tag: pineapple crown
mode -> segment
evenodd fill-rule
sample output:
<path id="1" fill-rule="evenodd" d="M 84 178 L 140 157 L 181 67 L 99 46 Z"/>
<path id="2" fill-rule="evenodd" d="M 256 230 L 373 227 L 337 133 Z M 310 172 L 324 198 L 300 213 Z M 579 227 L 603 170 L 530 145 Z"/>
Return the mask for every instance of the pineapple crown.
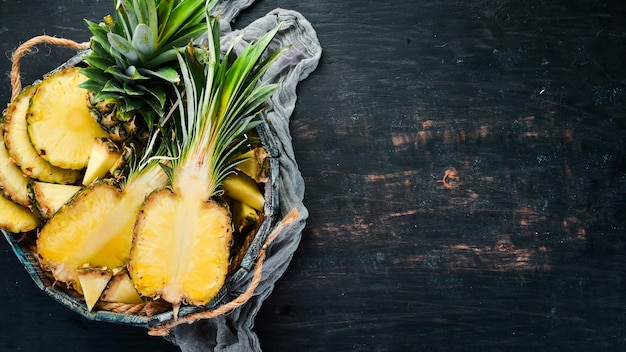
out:
<path id="1" fill-rule="evenodd" d="M 95 93 L 95 103 L 103 103 L 115 106 L 115 118 L 120 121 L 130 121 L 139 115 L 149 130 L 159 118 L 164 115 L 166 101 L 173 83 L 177 84 L 180 80 L 177 54 L 185 48 L 188 44 L 207 32 L 205 11 L 209 11 L 215 4 L 217 0 L 116 0 L 115 19 L 107 15 L 102 23 L 86 22 L 92 34 L 91 43 L 91 50 L 83 59 L 90 66 L 81 70 L 88 79 L 80 86 Z"/>

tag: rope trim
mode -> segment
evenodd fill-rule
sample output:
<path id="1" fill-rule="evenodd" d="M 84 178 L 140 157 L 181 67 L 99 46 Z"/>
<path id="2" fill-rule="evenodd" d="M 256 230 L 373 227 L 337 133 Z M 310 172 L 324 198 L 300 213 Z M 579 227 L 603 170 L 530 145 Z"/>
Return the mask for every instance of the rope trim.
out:
<path id="1" fill-rule="evenodd" d="M 171 329 L 177 326 L 185 323 L 190 324 L 199 320 L 206 319 L 212 319 L 227 313 L 239 307 L 247 302 L 252 297 L 262 278 L 262 274 L 263 264 L 266 258 L 267 250 L 272 241 L 283 231 L 286 226 L 294 222 L 299 218 L 299 214 L 298 210 L 294 208 L 280 221 L 269 235 L 263 245 L 255 264 L 253 277 L 249 286 L 243 293 L 233 300 L 212 310 L 199 312 L 190 314 L 183 317 L 152 328 L 148 333 L 150 336 L 165 336 L 169 334 Z"/>
<path id="2" fill-rule="evenodd" d="M 30 39 L 19 46 L 15 51 L 12 56 L 11 80 L 12 92 L 11 101 L 13 101 L 19 94 L 22 88 L 20 70 L 20 61 L 23 56 L 31 52 L 31 48 L 39 44 L 44 43 L 51 44 L 77 50 L 83 50 L 89 48 L 89 42 L 79 43 L 72 40 L 43 35 L 41 36 L 37 36 Z"/>

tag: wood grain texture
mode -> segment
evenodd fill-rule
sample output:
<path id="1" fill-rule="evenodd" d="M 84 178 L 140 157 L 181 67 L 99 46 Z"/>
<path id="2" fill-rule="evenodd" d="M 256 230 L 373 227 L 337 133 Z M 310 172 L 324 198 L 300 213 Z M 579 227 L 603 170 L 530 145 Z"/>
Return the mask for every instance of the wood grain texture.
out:
<path id="1" fill-rule="evenodd" d="M 626 348 L 626 114 L 626 6 L 620 1 L 521 2 L 508 0 L 436 1 L 288 1 L 262 0 L 243 13 L 232 26 L 240 27 L 277 7 L 300 11 L 315 27 L 324 51 L 319 68 L 299 86 L 299 100 L 291 122 L 295 153 L 307 186 L 305 204 L 311 212 L 301 244 L 288 270 L 256 318 L 255 329 L 265 351 L 569 350 L 622 350 Z M 174 351 L 178 348 L 161 339 L 148 337 L 143 330 L 84 321 L 39 292 L 15 259 L 6 243 L 2 243 L 0 286 L 1 335 L 0 350 L 47 351 Z M 0 49 L 6 54 L 22 41 L 43 33 L 85 41 L 88 37 L 81 18 L 96 20 L 111 11 L 110 1 L 1 2 L 0 7 Z M 25 62 L 27 83 L 63 61 L 67 52 L 45 47 Z M 2 74 L 0 96 L 5 103 L 10 95 L 8 78 Z M 10 62 L 3 58 L 0 71 L 8 73 Z"/>

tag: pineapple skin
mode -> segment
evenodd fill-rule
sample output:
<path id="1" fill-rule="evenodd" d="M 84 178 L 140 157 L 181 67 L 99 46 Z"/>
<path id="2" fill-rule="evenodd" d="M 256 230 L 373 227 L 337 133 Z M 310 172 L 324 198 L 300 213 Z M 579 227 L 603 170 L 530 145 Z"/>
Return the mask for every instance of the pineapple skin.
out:
<path id="1" fill-rule="evenodd" d="M 206 201 L 198 198 L 193 201 L 174 193 L 167 188 L 150 194 L 140 212 L 134 230 L 134 237 L 129 266 L 129 272 L 138 291 L 142 296 L 153 297 L 160 297 L 176 306 L 182 303 L 197 305 L 204 305 L 217 295 L 224 284 L 228 270 L 232 235 L 231 215 L 228 209 L 212 200 Z"/>

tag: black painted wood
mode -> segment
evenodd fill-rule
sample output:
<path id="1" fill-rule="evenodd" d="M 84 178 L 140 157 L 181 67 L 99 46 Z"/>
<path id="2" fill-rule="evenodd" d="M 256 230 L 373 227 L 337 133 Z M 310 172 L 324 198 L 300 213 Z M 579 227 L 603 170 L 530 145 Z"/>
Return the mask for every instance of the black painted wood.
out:
<path id="1" fill-rule="evenodd" d="M 256 330 L 266 351 L 532 350 L 537 351 L 626 350 L 626 61 L 626 6 L 619 0 L 530 2 L 505 0 L 435 1 L 288 1 L 263 0 L 246 10 L 233 26 L 241 26 L 277 7 L 299 10 L 315 27 L 325 52 L 318 70 L 299 86 L 299 101 L 291 122 L 295 152 L 307 186 L 305 203 L 310 211 L 310 219 L 293 262 L 256 319 Z M 0 260 L 0 351 L 51 351 L 176 351 L 176 347 L 159 338 L 148 337 L 144 330 L 85 321 L 39 292 L 11 253 L 7 244 L 2 242 Z M 0 72 L 0 99 L 4 105 L 9 100 L 8 54 L 21 42 L 43 33 L 83 41 L 89 39 L 82 18 L 97 20 L 112 10 L 112 1 L 1 1 L 0 7 Z M 72 51 L 45 47 L 25 61 L 25 82 L 29 82 L 70 56 Z"/>

